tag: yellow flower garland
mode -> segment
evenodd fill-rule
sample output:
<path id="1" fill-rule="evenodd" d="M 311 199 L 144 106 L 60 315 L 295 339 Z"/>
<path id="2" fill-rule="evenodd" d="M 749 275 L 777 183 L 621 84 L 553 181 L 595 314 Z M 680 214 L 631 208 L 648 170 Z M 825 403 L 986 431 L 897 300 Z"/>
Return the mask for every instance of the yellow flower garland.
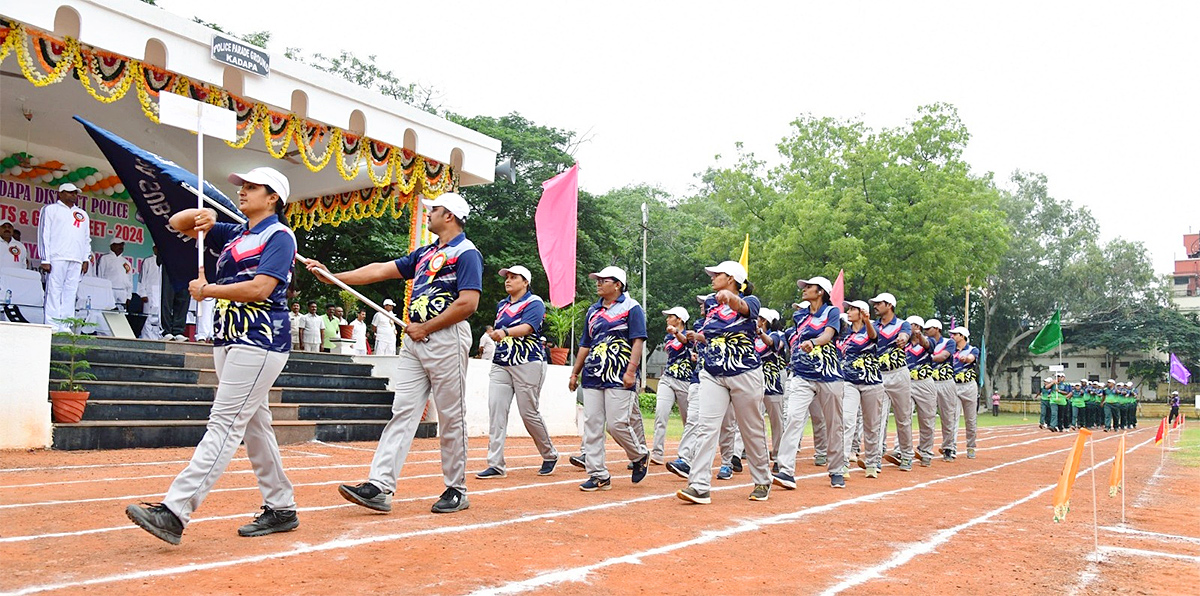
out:
<path id="1" fill-rule="evenodd" d="M 273 113 L 265 104 L 246 101 L 218 87 L 190 81 L 187 77 L 167 72 L 171 78 L 164 81 L 166 88 L 177 94 L 203 96 L 208 104 L 228 106 L 237 102 L 254 107 L 240 125 L 238 140 L 225 142 L 232 148 L 243 149 L 258 130 L 262 131 L 267 151 L 276 159 L 283 159 L 295 141 L 302 164 L 313 173 L 323 171 L 335 157 L 337 171 L 347 182 L 356 179 L 364 165 L 376 191 L 390 187 L 407 200 L 416 193 L 431 197 L 457 188 L 458 176 L 449 166 L 417 155 L 406 169 L 402 149 L 389 145 L 387 158 L 382 163 L 372 159 L 369 144 L 378 142 L 364 136 L 355 136 L 358 147 L 349 153 L 345 153 L 347 134 L 343 129 L 311 123 L 292 114 Z M 152 122 L 159 123 L 157 93 L 147 79 L 151 72 L 164 72 L 134 59 L 85 47 L 73 38 L 57 39 L 44 32 L 31 33 L 24 24 L 13 22 L 0 46 L 0 64 L 14 52 L 25 79 L 39 88 L 61 82 L 72 69 L 89 95 L 104 104 L 121 100 L 132 86 L 136 87 L 137 99 L 145 117 Z M 381 216 L 388 211 L 388 201 L 371 200 L 355 203 L 315 219 L 309 216 L 299 218 L 311 226 L 326 223 L 337 225 L 346 220 Z M 62 59 L 51 68 L 30 46 L 40 39 L 63 46 Z M 98 62 L 106 57 L 122 59 L 125 67 L 120 77 L 111 82 L 102 81 Z M 313 129 L 327 131 L 327 146 L 320 156 L 316 155 L 306 133 Z M 281 133 L 272 133 L 272 116 L 285 119 Z M 394 206 L 390 209 L 394 218 L 401 217 Z M 430 169 L 439 171 L 432 179 L 428 178 Z"/>

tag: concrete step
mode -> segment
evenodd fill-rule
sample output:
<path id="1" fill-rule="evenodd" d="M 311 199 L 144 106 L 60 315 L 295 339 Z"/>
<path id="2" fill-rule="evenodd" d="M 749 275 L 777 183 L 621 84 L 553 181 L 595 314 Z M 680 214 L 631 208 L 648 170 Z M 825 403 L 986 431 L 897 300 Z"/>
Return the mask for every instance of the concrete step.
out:
<path id="1" fill-rule="evenodd" d="M 216 385 L 168 383 L 151 383 L 95 380 L 78 383 L 90 393 L 89 400 L 136 401 L 194 401 L 211 402 L 215 395 Z M 57 389 L 57 383 L 51 381 L 50 389 Z"/>
<path id="2" fill-rule="evenodd" d="M 283 403 L 323 404 L 391 405 L 394 400 L 394 392 L 385 390 L 367 390 L 285 387 L 281 389 Z"/>
<path id="3" fill-rule="evenodd" d="M 94 400 L 89 398 L 83 417 L 85 421 L 132 421 L 207 420 L 211 410 L 212 402 L 132 400 Z M 302 409 L 295 404 L 283 404 L 271 403 L 272 418 L 278 420 L 296 420 Z M 318 419 L 315 415 L 309 419 Z"/>
<path id="4" fill-rule="evenodd" d="M 128 366 L 133 365 L 183 367 L 186 363 L 186 355 L 159 351 L 152 351 L 105 347 L 92 347 L 86 354 L 76 357 L 94 364 L 119 364 Z M 71 357 L 60 350 L 52 347 L 51 358 L 55 362 L 68 361 Z"/>
<path id="5" fill-rule="evenodd" d="M 285 372 L 278 377 L 274 386 L 289 388 L 294 387 L 320 389 L 355 389 L 381 391 L 387 389 L 389 379 L 366 376 L 351 376 L 328 374 L 324 375 L 292 373 Z"/>
<path id="6" fill-rule="evenodd" d="M 97 377 L 97 381 L 120 381 L 140 383 L 162 383 L 195 385 L 200 381 L 200 370 L 184 368 L 180 366 L 155 366 L 143 364 L 132 366 L 126 364 L 94 362 L 89 359 L 90 367 L 88 371 Z M 51 381 L 63 378 L 62 374 L 51 372 Z"/>
<path id="7" fill-rule="evenodd" d="M 67 450 L 163 447 L 189 447 L 198 444 L 206 429 L 206 421 L 87 421 L 74 424 L 54 424 L 53 445 L 55 449 Z M 330 442 L 353 441 L 377 441 L 387 420 L 339 421 L 330 422 L 277 420 L 272 425 L 279 444 L 292 444 L 318 440 Z M 416 434 L 418 438 L 434 437 L 437 433 L 437 423 L 422 422 Z"/>

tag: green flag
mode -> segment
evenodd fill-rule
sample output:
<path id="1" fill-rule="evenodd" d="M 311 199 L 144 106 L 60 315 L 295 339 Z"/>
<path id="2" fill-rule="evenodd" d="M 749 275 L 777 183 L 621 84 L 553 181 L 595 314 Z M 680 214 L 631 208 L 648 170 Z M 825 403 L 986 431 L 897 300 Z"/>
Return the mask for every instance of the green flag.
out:
<path id="1" fill-rule="evenodd" d="M 1031 343 L 1029 347 L 1030 352 L 1034 354 L 1042 354 L 1047 352 L 1058 346 L 1063 342 L 1063 338 L 1060 321 L 1060 311 L 1056 311 L 1050 320 L 1039 332 Z"/>

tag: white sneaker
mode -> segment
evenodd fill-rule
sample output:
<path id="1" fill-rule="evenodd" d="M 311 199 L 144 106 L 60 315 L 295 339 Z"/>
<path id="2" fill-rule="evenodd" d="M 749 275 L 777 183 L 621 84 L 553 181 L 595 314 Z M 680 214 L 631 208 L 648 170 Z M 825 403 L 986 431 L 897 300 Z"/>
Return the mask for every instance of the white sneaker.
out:
<path id="1" fill-rule="evenodd" d="M 168 334 L 164 335 L 160 338 L 164 341 L 173 341 L 174 337 L 174 335 Z"/>

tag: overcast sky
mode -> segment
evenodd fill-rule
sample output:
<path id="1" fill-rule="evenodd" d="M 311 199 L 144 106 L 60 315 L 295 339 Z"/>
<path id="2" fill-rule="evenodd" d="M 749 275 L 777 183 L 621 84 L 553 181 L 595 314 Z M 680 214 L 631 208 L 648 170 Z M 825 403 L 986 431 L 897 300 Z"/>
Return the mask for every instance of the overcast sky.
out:
<path id="1" fill-rule="evenodd" d="M 976 173 L 993 172 L 1004 185 L 1014 168 L 1046 173 L 1053 196 L 1087 206 L 1099 221 L 1104 239 L 1120 236 L 1146 243 L 1158 273 L 1171 273 L 1174 257 L 1183 258 L 1182 234 L 1200 227 L 1200 191 L 1192 180 L 1200 163 L 1200 2 L 778 2 L 456 2 L 159 0 L 160 5 L 184 17 L 199 16 L 240 33 L 268 29 L 274 34 L 269 50 L 279 56 L 288 45 L 325 53 L 348 49 L 361 56 L 372 55 L 402 78 L 439 89 L 446 107 L 461 114 L 498 116 L 515 111 L 537 123 L 586 133 L 590 140 L 578 150 L 582 188 L 597 193 L 636 182 L 657 185 L 677 196 L 685 196 L 716 155 L 733 156 L 737 142 L 767 161 L 777 160 L 775 145 L 788 131 L 788 123 L 800 114 L 861 119 L 875 129 L 903 125 L 923 103 L 954 103 L 972 136 L 966 155 Z"/>

